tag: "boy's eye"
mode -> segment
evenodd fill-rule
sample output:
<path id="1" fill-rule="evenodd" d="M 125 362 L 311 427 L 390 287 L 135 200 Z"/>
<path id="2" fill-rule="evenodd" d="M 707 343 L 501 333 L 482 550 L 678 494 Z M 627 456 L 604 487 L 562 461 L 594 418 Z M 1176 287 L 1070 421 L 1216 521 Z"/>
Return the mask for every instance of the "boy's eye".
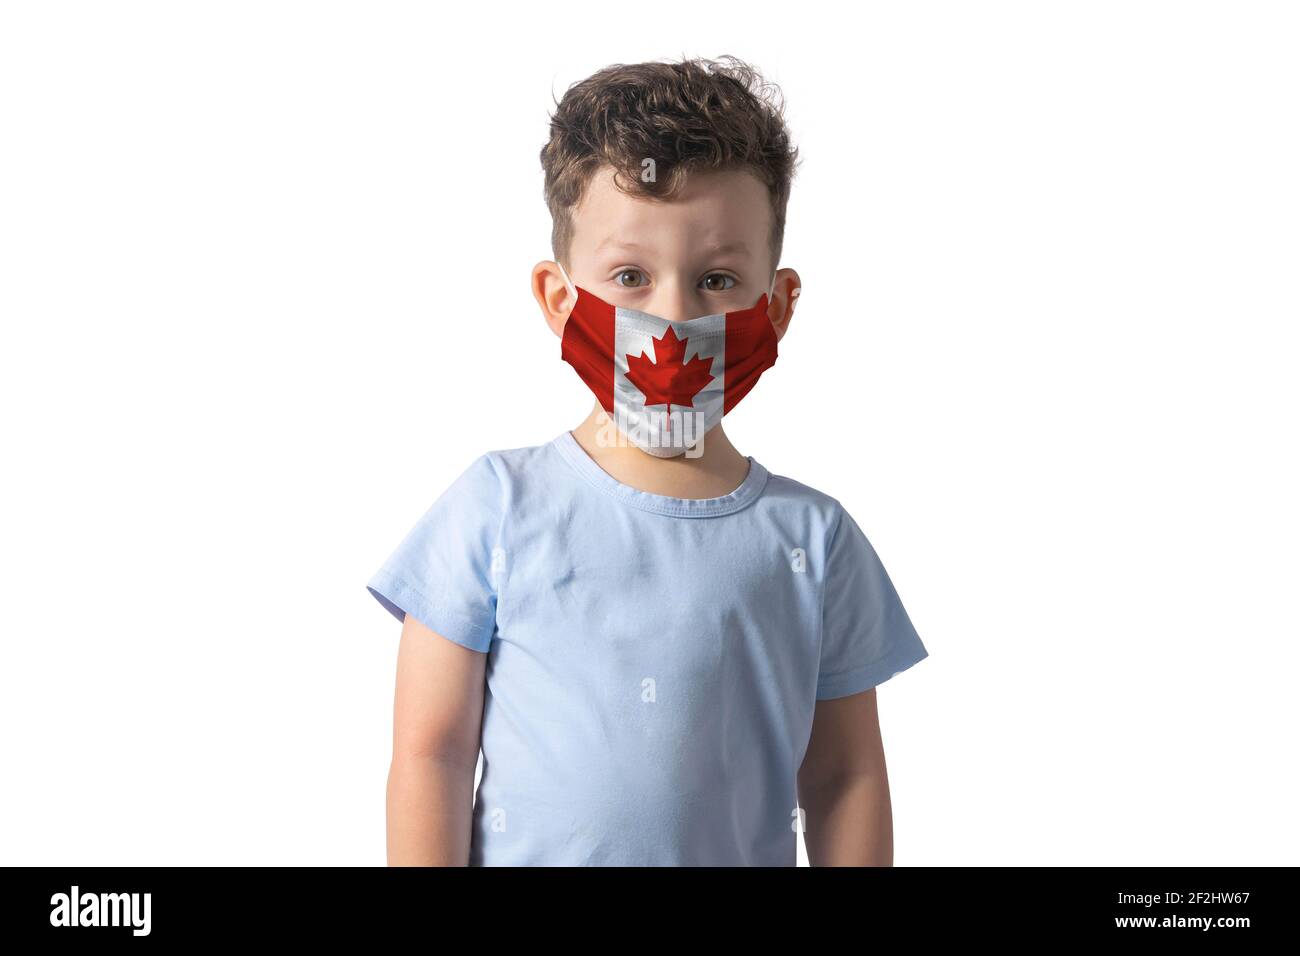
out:
<path id="1" fill-rule="evenodd" d="M 631 284 L 621 281 L 625 276 L 635 276 L 644 279 L 644 275 L 640 270 L 634 269 L 622 270 L 616 277 L 616 281 L 621 285 L 625 287 L 636 287 L 645 283 L 639 282 Z"/>
<path id="2" fill-rule="evenodd" d="M 733 277 L 720 273 L 714 273 L 705 277 L 702 281 L 702 285 L 709 291 L 724 291 L 728 290 L 734 286 L 735 282 Z M 730 282 L 730 285 L 720 285 L 715 284 L 715 280 L 720 280 L 724 282 Z"/>

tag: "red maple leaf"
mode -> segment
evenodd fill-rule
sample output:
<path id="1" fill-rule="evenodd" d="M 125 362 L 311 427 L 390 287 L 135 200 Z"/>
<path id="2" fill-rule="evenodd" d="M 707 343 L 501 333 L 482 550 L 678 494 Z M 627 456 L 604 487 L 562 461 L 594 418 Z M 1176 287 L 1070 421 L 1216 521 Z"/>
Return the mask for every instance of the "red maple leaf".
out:
<path id="1" fill-rule="evenodd" d="M 644 394 L 646 406 L 665 404 L 669 413 L 673 404 L 692 408 L 694 396 L 715 378 L 711 373 L 712 360 L 702 358 L 697 354 L 688 362 L 684 362 L 688 338 L 678 339 L 671 325 L 661 338 L 653 338 L 656 360 L 652 361 L 643 353 L 639 356 L 627 355 L 629 369 L 626 378 Z"/>

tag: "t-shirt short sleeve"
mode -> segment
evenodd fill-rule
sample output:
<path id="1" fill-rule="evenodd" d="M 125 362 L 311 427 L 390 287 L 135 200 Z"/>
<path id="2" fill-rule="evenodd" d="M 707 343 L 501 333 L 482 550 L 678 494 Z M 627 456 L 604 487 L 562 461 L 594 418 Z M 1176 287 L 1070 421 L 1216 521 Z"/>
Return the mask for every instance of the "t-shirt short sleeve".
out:
<path id="1" fill-rule="evenodd" d="M 487 652 L 495 632 L 496 596 L 493 574 L 502 520 L 502 484 L 489 455 L 482 455 L 439 496 L 370 579 L 366 589 L 400 622 L 409 614 L 441 636 L 476 651 Z"/>
<path id="2" fill-rule="evenodd" d="M 876 552 L 852 516 L 842 509 L 827 552 L 822 609 L 822 638 L 816 696 L 818 700 L 848 696 L 874 687 L 929 656 Z"/>

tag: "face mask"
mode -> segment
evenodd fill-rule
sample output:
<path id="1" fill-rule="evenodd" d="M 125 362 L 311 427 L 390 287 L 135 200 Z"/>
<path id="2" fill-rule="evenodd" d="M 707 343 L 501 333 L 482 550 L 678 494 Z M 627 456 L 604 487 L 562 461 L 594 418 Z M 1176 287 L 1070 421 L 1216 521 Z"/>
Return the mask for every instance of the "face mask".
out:
<path id="1" fill-rule="evenodd" d="M 574 305 L 562 332 L 561 355 L 587 384 L 618 429 L 631 442 L 656 457 L 698 456 L 701 439 L 751 390 L 763 372 L 777 361 L 777 336 L 766 311 L 775 285 L 775 273 L 768 291 L 749 309 L 672 322 L 651 314 L 613 305 L 574 284 L 559 264 Z"/>

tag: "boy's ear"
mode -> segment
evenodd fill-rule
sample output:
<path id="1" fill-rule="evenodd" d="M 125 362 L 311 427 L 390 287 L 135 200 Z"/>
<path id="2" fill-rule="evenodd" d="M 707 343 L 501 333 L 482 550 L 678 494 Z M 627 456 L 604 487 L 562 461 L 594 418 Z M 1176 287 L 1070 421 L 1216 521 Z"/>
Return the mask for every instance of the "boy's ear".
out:
<path id="1" fill-rule="evenodd" d="M 564 325 L 575 304 L 557 263 L 546 259 L 534 266 L 531 275 L 531 285 L 534 296 L 548 325 L 557 337 L 562 337 Z"/>
<path id="2" fill-rule="evenodd" d="M 778 270 L 772 297 L 768 309 L 768 315 L 776 332 L 778 341 L 785 335 L 793 316 L 794 309 L 801 292 L 801 281 L 797 272 L 792 269 L 784 268 Z"/>

